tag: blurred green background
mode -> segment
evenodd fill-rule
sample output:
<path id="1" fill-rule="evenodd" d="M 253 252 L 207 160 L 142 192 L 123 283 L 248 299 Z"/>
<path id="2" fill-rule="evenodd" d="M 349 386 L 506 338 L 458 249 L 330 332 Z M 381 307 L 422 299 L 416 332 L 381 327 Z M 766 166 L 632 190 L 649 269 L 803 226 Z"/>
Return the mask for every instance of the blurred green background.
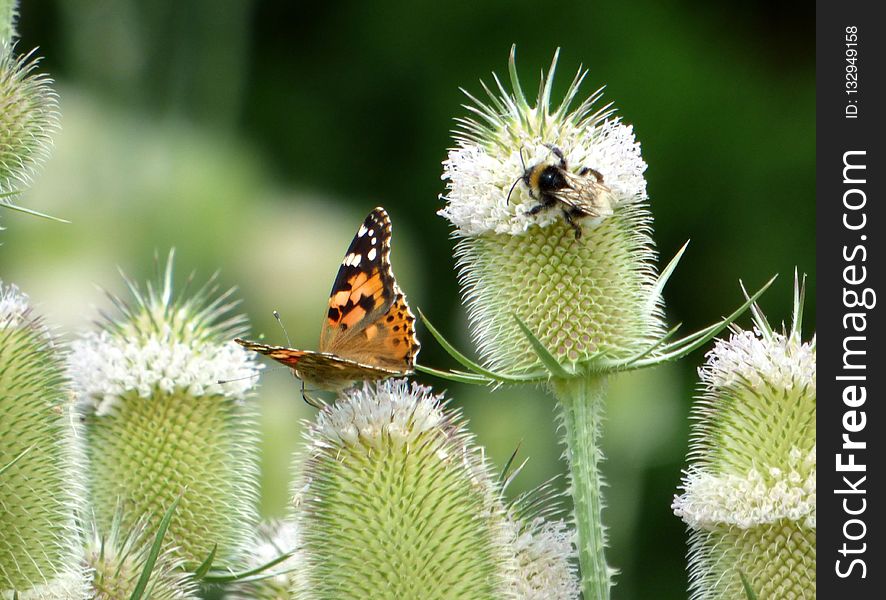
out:
<path id="1" fill-rule="evenodd" d="M 39 45 L 44 70 L 57 80 L 63 124 L 50 160 L 21 203 L 72 220 L 69 226 L 1 212 L 0 277 L 19 284 L 67 336 L 87 326 L 105 304 L 95 285 L 122 292 L 117 266 L 141 280 L 153 273 L 153 254 L 176 246 L 181 277 L 193 269 L 205 277 L 220 268 L 224 284 L 237 285 L 256 332 L 281 341 L 270 311 L 279 309 L 296 346 L 315 348 L 328 289 L 352 234 L 369 208 L 384 204 L 394 222 L 393 262 L 403 289 L 450 338 L 471 347 L 456 284 L 448 225 L 438 216 L 441 168 L 454 118 L 464 114 L 459 86 L 477 93 L 492 70 L 505 74 L 510 43 L 518 45 L 518 67 L 527 89 L 561 46 L 559 93 L 581 63 L 590 68 L 586 93 L 602 85 L 642 141 L 659 250 L 668 260 L 688 237 L 693 242 L 666 290 L 669 320 L 692 330 L 719 318 L 742 301 L 738 279 L 755 288 L 776 272 L 782 276 L 761 302 L 773 323 L 789 318 L 792 270 L 809 273 L 808 315 L 814 316 L 814 12 L 763 2 L 643 1 L 598 3 L 504 1 L 449 3 L 423 1 L 298 3 L 275 1 L 25 0 L 21 11 L 19 52 Z M 686 598 L 685 529 L 669 508 L 684 465 L 695 376 L 703 351 L 676 365 L 621 377 L 614 382 L 606 434 L 611 563 L 622 571 L 613 598 Z M 505 389 L 493 393 L 418 377 L 453 396 L 495 464 L 502 466 L 518 443 L 529 464 L 510 490 L 514 495 L 563 474 L 552 402 L 540 389 Z M 276 517 L 285 511 L 291 453 L 300 445 L 301 420 L 312 415 L 285 370 L 265 374 L 260 394 L 264 430 L 262 513 Z M 453 365 L 422 328 L 422 363 L 440 367 Z"/>

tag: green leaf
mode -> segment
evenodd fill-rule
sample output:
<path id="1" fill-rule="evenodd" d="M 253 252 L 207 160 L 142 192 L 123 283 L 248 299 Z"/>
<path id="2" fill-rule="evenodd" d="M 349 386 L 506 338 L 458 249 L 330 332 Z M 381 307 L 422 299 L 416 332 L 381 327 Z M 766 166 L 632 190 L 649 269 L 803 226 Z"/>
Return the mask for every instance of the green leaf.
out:
<path id="1" fill-rule="evenodd" d="M 794 278 L 794 290 L 792 328 L 792 333 L 796 333 L 799 338 L 802 334 L 803 310 L 805 301 L 806 281 L 806 274 L 803 275 L 801 280 L 798 276 L 798 273 L 795 267 Z"/>
<path id="2" fill-rule="evenodd" d="M 415 370 L 421 372 L 454 382 L 478 385 L 488 385 L 494 383 L 492 379 L 478 375 L 456 371 L 444 371 L 425 366 L 420 364 L 415 364 Z"/>
<path id="3" fill-rule="evenodd" d="M 571 378 L 576 374 L 566 370 L 515 313 L 513 316 L 521 330 L 527 338 L 539 358 L 543 364 L 554 377 L 563 378 Z"/>
<path id="4" fill-rule="evenodd" d="M 169 507 L 161 520 L 153 543 L 141 574 L 135 588 L 130 596 L 130 600 L 141 600 L 146 589 L 153 569 L 162 547 L 162 543 L 176 507 L 181 499 L 180 494 Z"/>
<path id="5" fill-rule="evenodd" d="M 448 372 L 441 371 L 427 367 L 416 365 L 416 369 L 443 378 L 464 383 L 481 384 L 488 384 L 493 382 L 512 383 L 526 383 L 544 381 L 548 378 L 545 373 L 532 373 L 520 375 L 510 375 L 494 372 L 473 361 L 454 347 L 430 322 L 420 309 L 417 310 L 422 321 L 427 329 L 449 355 L 462 365 L 474 373 Z"/>
<path id="6" fill-rule="evenodd" d="M 202 577 L 202 581 L 207 583 L 220 584 L 236 582 L 245 582 L 277 576 L 282 573 L 277 572 L 268 574 L 264 574 L 260 577 L 254 577 L 281 563 L 294 555 L 295 549 L 283 554 L 260 566 L 249 570 L 237 573 L 233 572 L 221 573 L 217 573 L 209 572 Z"/>
<path id="7" fill-rule="evenodd" d="M 689 244 L 689 240 L 687 240 L 660 274 L 653 289 L 649 299 L 650 305 L 646 308 L 650 310 L 654 307 L 660 297 L 667 282 L 679 263 Z"/>
<path id="8" fill-rule="evenodd" d="M 629 366 L 634 362 L 639 360 L 653 353 L 657 349 L 663 345 L 682 327 L 682 323 L 679 323 L 670 330 L 658 340 L 652 344 L 645 350 L 639 353 L 625 362 L 625 366 Z"/>
<path id="9" fill-rule="evenodd" d="M 701 330 L 663 347 L 663 351 L 640 361 L 636 361 L 628 365 L 626 361 L 614 361 L 611 365 L 616 367 L 636 369 L 654 365 L 667 361 L 680 359 L 705 344 L 716 336 L 754 303 L 771 285 L 777 279 L 777 275 L 771 278 L 766 284 L 730 315 L 715 323 Z"/>
<path id="10" fill-rule="evenodd" d="M 215 557 L 217 550 L 217 544 L 215 544 L 206 559 L 201 564 L 194 572 L 194 578 L 199 580 L 203 578 L 209 571 L 211 567 Z"/>
<path id="11" fill-rule="evenodd" d="M 8 463 L 0 468 L 0 475 L 2 475 L 6 470 L 12 466 L 29 452 L 33 449 L 34 445 L 28 447 L 21 452 Z"/>
<path id="12" fill-rule="evenodd" d="M 750 308 L 755 325 L 760 329 L 766 339 L 771 339 L 773 335 L 773 330 L 765 315 L 760 308 L 758 304 L 755 301 Z M 739 282 L 743 293 L 746 299 L 750 297 L 742 281 Z"/>
<path id="13" fill-rule="evenodd" d="M 0 207 L 4 207 L 16 211 L 33 216 L 46 219 L 52 221 L 69 224 L 70 221 L 47 214 L 31 209 L 19 206 L 10 202 L 0 201 Z M 0 194 L 0 198 L 11 196 L 14 194 L 12 193 Z"/>
<path id="14" fill-rule="evenodd" d="M 519 76 L 516 69 L 516 44 L 512 44 L 509 57 L 508 68 L 515 99 L 524 111 L 529 108 L 528 102 L 521 86 Z"/>
<path id="15" fill-rule="evenodd" d="M 739 570 L 739 576 L 741 580 L 744 590 L 748 600 L 758 600 L 757 596 L 743 572 Z"/>
<path id="16" fill-rule="evenodd" d="M 508 479 L 508 474 L 519 451 L 522 444 L 522 439 L 517 444 L 514 450 L 504 466 L 501 473 L 499 477 L 500 481 L 504 481 Z M 522 469 L 522 464 L 518 469 Z"/>

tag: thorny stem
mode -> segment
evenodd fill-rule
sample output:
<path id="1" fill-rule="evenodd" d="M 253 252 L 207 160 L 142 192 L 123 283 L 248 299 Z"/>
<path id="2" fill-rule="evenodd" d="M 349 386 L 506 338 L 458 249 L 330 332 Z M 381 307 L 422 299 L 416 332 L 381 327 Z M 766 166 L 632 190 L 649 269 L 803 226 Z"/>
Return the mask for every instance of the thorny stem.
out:
<path id="1" fill-rule="evenodd" d="M 599 470 L 602 455 L 599 444 L 607 382 L 604 376 L 588 375 L 584 377 L 552 380 L 551 386 L 562 410 L 568 461 L 570 471 L 575 523 L 578 535 L 578 551 L 581 574 L 581 587 L 584 600 L 608 600 L 611 584 L 610 570 L 605 559 L 605 531 L 602 521 L 603 500 L 601 491 L 602 481 Z"/>

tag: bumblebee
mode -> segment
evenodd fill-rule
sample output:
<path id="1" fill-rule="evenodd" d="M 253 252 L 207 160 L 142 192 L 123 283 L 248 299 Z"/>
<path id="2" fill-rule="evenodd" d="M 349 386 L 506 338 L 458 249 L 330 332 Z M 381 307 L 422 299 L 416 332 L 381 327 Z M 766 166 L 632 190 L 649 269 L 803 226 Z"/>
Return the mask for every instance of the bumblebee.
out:
<path id="1" fill-rule="evenodd" d="M 559 207 L 567 224 L 574 230 L 576 240 L 582 237 L 582 229 L 579 220 L 588 217 L 600 217 L 611 214 L 610 190 L 604 183 L 603 174 L 589 167 L 582 167 L 577 174 L 570 171 L 563 152 L 555 146 L 549 146 L 552 154 L 558 159 L 557 163 L 551 164 L 546 160 L 524 168 L 524 174 L 512 185 L 511 192 L 520 180 L 528 188 L 529 195 L 539 203 L 529 210 L 527 214 L 534 215 L 545 209 Z"/>

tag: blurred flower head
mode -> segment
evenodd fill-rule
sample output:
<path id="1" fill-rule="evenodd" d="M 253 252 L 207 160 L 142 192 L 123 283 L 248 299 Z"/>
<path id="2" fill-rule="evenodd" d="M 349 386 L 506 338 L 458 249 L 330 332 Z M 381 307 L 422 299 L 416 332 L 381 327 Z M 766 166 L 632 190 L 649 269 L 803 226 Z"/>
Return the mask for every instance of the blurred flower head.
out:
<path id="1" fill-rule="evenodd" d="M 192 293 L 187 288 L 176 296 L 173 291 L 173 256 L 171 252 L 158 283 L 150 283 L 143 289 L 126 278 L 132 297 L 131 303 L 110 295 L 118 314 L 106 317 L 99 332 L 87 332 L 73 343 L 68 367 L 85 424 L 90 494 L 98 531 L 104 535 L 119 517 L 122 528 L 134 527 L 145 514 L 151 517 L 149 528 L 157 526 L 163 512 L 177 499 L 181 499 L 169 526 L 167 541 L 188 564 L 200 564 L 215 546 L 217 563 L 229 566 L 240 561 L 256 522 L 258 436 L 255 411 L 247 397 L 259 372 L 252 356 L 230 340 L 246 331 L 246 318 L 234 312 L 233 289 L 219 294 L 214 277 Z"/>
<path id="2" fill-rule="evenodd" d="M 4 201 L 2 195 L 19 191 L 29 184 L 34 172 L 47 156 L 52 143 L 52 136 L 59 126 L 57 96 L 51 87 L 52 79 L 35 71 L 39 60 L 32 52 L 17 57 L 9 41 L 0 39 L 0 202 Z"/>
<path id="3" fill-rule="evenodd" d="M 63 348 L 57 343 L 40 316 L 31 309 L 28 297 L 15 286 L 0 283 L 0 597 L 7 598 L 18 592 L 18 598 L 85 598 L 86 573 L 79 563 L 80 530 L 75 515 L 82 510 L 85 498 L 81 457 L 76 442 L 78 424 L 71 411 L 68 383 L 65 377 Z"/>
<path id="4" fill-rule="evenodd" d="M 148 559 L 155 533 L 148 525 L 147 519 L 140 519 L 131 528 L 122 527 L 119 513 L 113 521 L 109 530 L 105 533 L 100 532 L 94 525 L 86 541 L 84 562 L 93 574 L 91 600 L 117 600 L 131 597 Z M 198 598 L 197 587 L 192 578 L 184 569 L 183 561 L 169 548 L 157 555 L 144 596 L 153 600 L 194 600 Z"/>

